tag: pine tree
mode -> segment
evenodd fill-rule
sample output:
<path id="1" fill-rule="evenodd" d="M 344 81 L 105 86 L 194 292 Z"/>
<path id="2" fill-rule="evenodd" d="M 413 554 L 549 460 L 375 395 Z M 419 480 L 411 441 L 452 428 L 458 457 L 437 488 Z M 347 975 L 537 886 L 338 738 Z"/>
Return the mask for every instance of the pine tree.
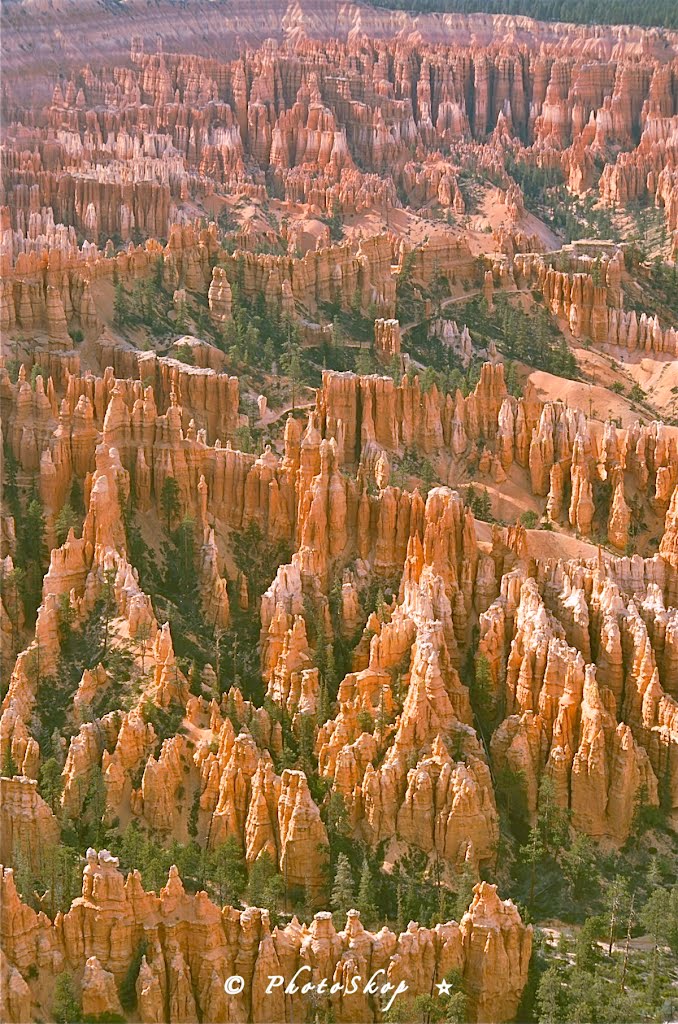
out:
<path id="1" fill-rule="evenodd" d="M 175 324 L 176 330 L 179 334 L 185 334 L 188 328 L 188 314 L 185 299 L 182 298 L 179 302 L 176 314 Z"/>
<path id="2" fill-rule="evenodd" d="M 121 328 L 127 324 L 129 317 L 129 312 L 127 299 L 127 295 L 120 281 L 115 284 L 113 315 L 113 322 L 116 327 Z"/>
<path id="3" fill-rule="evenodd" d="M 598 925 L 596 918 L 587 918 L 577 934 L 575 941 L 575 965 L 578 971 L 593 973 L 599 958 L 598 944 L 596 940 Z"/>
<path id="4" fill-rule="evenodd" d="M 270 372 L 273 370 L 273 366 L 275 359 L 275 350 L 270 337 L 265 343 L 262 354 L 262 361 L 264 368 Z"/>
<path id="5" fill-rule="evenodd" d="M 308 776 L 313 770 L 313 751 L 315 735 L 314 722 L 311 716 L 302 714 L 299 718 L 298 733 L 298 762 L 301 768 Z"/>
<path id="6" fill-rule="evenodd" d="M 9 614 L 12 631 L 12 654 L 16 651 L 18 645 L 19 627 L 19 604 L 25 584 L 25 570 L 18 566 L 14 566 L 11 571 L 3 574 L 0 581 L 3 603 Z"/>
<path id="7" fill-rule="evenodd" d="M 460 921 L 463 916 L 467 911 L 473 899 L 473 889 L 476 882 L 476 877 L 472 869 L 468 863 L 465 863 L 460 873 L 455 880 L 455 886 L 452 905 L 452 915 L 456 921 Z"/>
<path id="8" fill-rule="evenodd" d="M 523 849 L 525 860 L 530 869 L 530 878 L 529 903 L 532 904 L 534 900 L 536 881 L 537 867 L 544 857 L 545 849 L 543 845 L 539 828 L 535 825 L 530 830 L 527 843 Z"/>
<path id="9" fill-rule="evenodd" d="M 554 856 L 558 854 L 569 845 L 569 811 L 561 807 L 557 802 L 553 778 L 549 775 L 544 775 L 539 790 L 537 824 L 542 842 L 546 850 Z"/>
<path id="10" fill-rule="evenodd" d="M 545 972 L 540 979 L 536 995 L 536 1002 L 539 1024 L 561 1024 L 562 1019 L 563 980 L 558 969 L 555 965 L 551 965 Z"/>
<path id="11" fill-rule="evenodd" d="M 106 807 L 106 788 L 101 767 L 98 763 L 92 771 L 84 801 L 82 814 L 79 823 L 81 845 L 91 845 L 98 849 L 104 842 L 104 832 L 103 819 Z"/>
<path id="12" fill-rule="evenodd" d="M 656 994 L 657 973 L 659 952 L 659 946 L 665 935 L 665 926 L 667 922 L 666 910 L 668 902 L 667 898 L 668 894 L 663 888 L 656 888 L 650 895 L 640 914 L 640 922 L 652 939 L 652 964 L 649 982 L 649 988 L 652 995 Z"/>
<path id="13" fill-rule="evenodd" d="M 277 871 L 270 854 L 263 852 L 250 868 L 247 889 L 247 900 L 250 905 L 267 909 L 274 916 L 282 905 L 284 898 L 284 879 Z"/>
<path id="14" fill-rule="evenodd" d="M 368 928 L 376 918 L 377 914 L 375 903 L 373 897 L 374 885 L 368 861 L 364 858 L 361 872 L 357 896 L 357 906 L 360 911 L 363 924 Z"/>
<path id="15" fill-rule="evenodd" d="M 291 382 L 291 403 L 293 412 L 296 407 L 296 403 L 297 391 L 302 379 L 301 351 L 295 330 L 289 320 L 287 323 L 287 338 L 281 360 L 282 369 Z"/>
<path id="16" fill-rule="evenodd" d="M 153 270 L 153 283 L 156 291 L 161 291 L 163 285 L 164 255 L 161 253 L 156 259 Z"/>
<path id="17" fill-rule="evenodd" d="M 490 665 L 486 656 L 478 652 L 475 657 L 473 683 L 471 689 L 472 703 L 481 733 L 486 742 L 496 722 L 497 714 L 497 704 L 495 692 L 495 686 Z"/>
<path id="18" fill-rule="evenodd" d="M 62 843 L 45 845 L 40 852 L 40 891 L 49 890 L 49 914 L 53 919 L 58 911 L 65 913 L 70 907 L 73 900 L 80 892 L 82 876 L 79 855 L 73 848 Z"/>
<path id="19" fill-rule="evenodd" d="M 54 814 L 56 814 L 63 786 L 63 782 L 61 776 L 61 768 L 55 758 L 51 757 L 44 762 L 40 769 L 40 782 L 39 789 L 43 798 L 50 806 Z"/>
<path id="20" fill-rule="evenodd" d="M 52 1014 L 57 1024 L 73 1024 L 82 1020 L 82 1014 L 79 1002 L 77 998 L 72 977 L 66 971 L 57 976 L 55 984 L 52 1008 Z"/>
<path id="21" fill-rule="evenodd" d="M 7 507 L 16 520 L 18 520 L 21 510 L 17 480 L 17 463 L 11 448 L 7 443 L 4 454 L 4 478 L 3 483 L 4 497 Z"/>
<path id="22" fill-rule="evenodd" d="M 63 545 L 71 528 L 78 526 L 78 519 L 71 505 L 67 502 L 61 509 L 55 521 L 55 530 L 57 545 Z"/>
<path id="23" fill-rule="evenodd" d="M 489 495 L 487 489 L 483 489 L 480 493 L 479 497 L 478 514 L 478 518 L 486 522 L 491 522 L 493 518 L 491 500 Z"/>
<path id="24" fill-rule="evenodd" d="M 25 571 L 23 598 L 26 615 L 30 617 L 34 615 L 40 600 L 42 585 L 43 567 L 46 562 L 47 554 L 45 540 L 45 523 L 41 504 L 35 491 L 33 491 L 24 515 L 20 517 L 17 531 L 16 564 Z"/>
<path id="25" fill-rule="evenodd" d="M 356 902 L 352 869 L 347 856 L 343 853 L 338 856 L 334 881 L 331 892 L 330 903 L 332 909 L 335 913 L 335 917 L 338 923 L 342 924 L 347 912 L 354 907 Z"/>
<path id="26" fill-rule="evenodd" d="M 330 716 L 331 706 L 328 691 L 328 687 L 325 678 L 322 678 L 319 685 L 318 702 L 316 717 L 318 724 L 321 725 L 328 721 Z"/>
<path id="27" fill-rule="evenodd" d="M 427 366 L 420 375 L 420 388 L 423 393 L 429 392 L 433 386 L 438 384 L 438 375 L 436 371 L 433 367 Z"/>
<path id="28" fill-rule="evenodd" d="M 360 349 L 355 361 L 355 372 L 358 374 L 363 376 L 372 374 L 374 371 L 374 360 L 372 355 L 368 350 Z"/>
<path id="29" fill-rule="evenodd" d="M 678 954 L 678 886 L 674 886 L 671 890 L 668 901 L 664 931 L 665 938 L 674 954 Z"/>
<path id="30" fill-rule="evenodd" d="M 77 477 L 74 476 L 70 491 L 69 503 L 77 515 L 81 515 L 84 509 L 84 500 L 83 489 L 81 484 Z"/>
<path id="31" fill-rule="evenodd" d="M 571 847 L 562 854 L 561 864 L 572 895 L 575 899 L 582 898 L 591 888 L 598 889 L 600 880 L 597 865 L 597 854 L 591 839 L 584 834 L 578 834 Z"/>
<path id="32" fill-rule="evenodd" d="M 137 1004 L 136 987 L 136 983 L 139 973 L 142 959 L 146 952 L 146 941 L 142 939 L 138 944 L 135 950 L 131 961 L 124 978 L 120 985 L 120 999 L 123 1009 L 130 1013 L 135 1009 Z"/>
<path id="33" fill-rule="evenodd" d="M 612 956 L 613 947 L 622 923 L 625 919 L 629 898 L 627 882 L 622 876 L 617 876 L 605 891 L 605 901 L 608 917 L 608 956 Z"/>
<path id="34" fill-rule="evenodd" d="M 2 764 L 2 777 L 7 778 L 12 778 L 18 774 L 18 768 L 13 758 L 10 744 L 8 742 Z"/>
<path id="35" fill-rule="evenodd" d="M 109 649 L 110 633 L 110 624 L 115 615 L 117 608 L 115 593 L 115 586 L 116 570 L 112 568 L 104 570 L 101 591 L 101 622 L 103 626 L 103 643 L 101 655 L 102 660 L 105 659 Z"/>
<path id="36" fill-rule="evenodd" d="M 327 685 L 328 699 L 331 701 L 335 699 L 339 683 L 333 645 L 328 642 L 325 647 L 325 680 Z"/>
<path id="37" fill-rule="evenodd" d="M 231 835 L 209 855 L 208 870 L 210 876 L 218 886 L 220 902 L 234 906 L 238 905 L 247 885 L 247 875 L 243 851 L 237 838 Z"/>
<path id="38" fill-rule="evenodd" d="M 396 890 L 396 918 L 399 931 L 404 931 L 407 925 L 405 911 L 404 898 L 401 884 L 398 884 Z"/>
<path id="39" fill-rule="evenodd" d="M 179 486 L 175 478 L 171 476 L 167 476 L 164 481 L 162 486 L 160 502 L 162 511 L 166 521 L 167 532 L 170 531 L 172 522 L 178 515 L 180 510 L 179 493 Z"/>
<path id="40" fill-rule="evenodd" d="M 403 374 L 401 358 L 400 354 L 394 354 L 389 365 L 388 372 L 398 387 L 401 383 Z"/>
<path id="41" fill-rule="evenodd" d="M 349 831 L 348 817 L 345 802 L 343 797 L 338 791 L 330 791 L 329 797 L 326 807 L 326 823 L 329 834 L 335 836 L 347 836 Z"/>
<path id="42" fill-rule="evenodd" d="M 181 582 L 190 585 L 194 578 L 196 561 L 195 546 L 195 535 L 196 527 L 195 520 L 189 516 L 184 516 L 175 533 L 174 539 L 179 557 L 176 568 Z"/>
<path id="43" fill-rule="evenodd" d="M 520 397 L 520 385 L 518 379 L 517 371 L 515 362 L 509 361 L 506 365 L 506 386 L 509 394 L 515 397 Z"/>
<path id="44" fill-rule="evenodd" d="M 136 631 L 132 639 L 135 650 L 141 661 L 141 674 L 145 675 L 145 660 L 150 640 L 150 624 L 147 622 L 142 622 L 137 625 Z"/>

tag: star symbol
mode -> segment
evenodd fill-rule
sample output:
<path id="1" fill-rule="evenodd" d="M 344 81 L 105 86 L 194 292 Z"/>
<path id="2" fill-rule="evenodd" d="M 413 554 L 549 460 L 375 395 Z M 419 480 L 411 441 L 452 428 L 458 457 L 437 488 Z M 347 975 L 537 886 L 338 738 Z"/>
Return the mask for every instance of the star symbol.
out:
<path id="1" fill-rule="evenodd" d="M 452 987 L 451 983 L 444 979 L 435 986 L 438 990 L 439 996 L 446 995 L 450 995 L 452 991 Z"/>

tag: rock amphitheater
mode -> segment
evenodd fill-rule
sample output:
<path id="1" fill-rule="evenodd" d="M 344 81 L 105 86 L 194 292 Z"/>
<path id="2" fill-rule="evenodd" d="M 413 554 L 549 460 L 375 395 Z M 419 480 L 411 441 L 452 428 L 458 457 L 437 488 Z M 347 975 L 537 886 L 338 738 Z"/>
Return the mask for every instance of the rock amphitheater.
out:
<path id="1" fill-rule="evenodd" d="M 63 1021 L 65 991 L 83 1020 L 143 1022 L 454 1021 L 556 1020 L 533 1015 L 538 929 L 561 912 L 540 903 L 530 845 L 541 835 L 549 865 L 560 863 L 542 823 L 562 819 L 570 852 L 578 843 L 619 864 L 647 841 L 675 866 L 678 807 L 678 244 L 678 33 L 665 29 L 571 25 L 498 15 L 419 14 L 335 2 L 54 4 L 21 0 L 3 7 L 0 365 L 1 462 L 0 607 L 0 1018 L 6 1022 Z M 572 358 L 572 373 L 534 361 L 508 339 L 514 320 L 553 334 L 552 356 Z M 533 181 L 559 189 L 582 222 L 577 238 L 535 206 Z M 301 967 L 338 989 L 316 999 L 267 987 L 270 976 L 292 977 Z M 346 985 L 376 972 L 409 995 L 385 1016 L 383 999 Z M 436 905 L 412 917 L 404 894 L 415 864 Z M 463 1016 L 443 1016 L 436 990 L 450 977 L 463 997 Z M 171 857 L 156 883 L 148 850 Z M 223 989 L 231 975 L 245 979 L 240 993 Z"/>

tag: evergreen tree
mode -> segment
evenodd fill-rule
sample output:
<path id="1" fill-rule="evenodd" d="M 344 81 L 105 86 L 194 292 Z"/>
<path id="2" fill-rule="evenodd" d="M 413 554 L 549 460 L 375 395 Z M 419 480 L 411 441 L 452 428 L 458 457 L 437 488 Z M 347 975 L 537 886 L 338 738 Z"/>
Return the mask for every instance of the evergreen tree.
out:
<path id="1" fill-rule="evenodd" d="M 136 631 L 132 639 L 137 656 L 141 658 L 141 674 L 145 675 L 145 661 L 150 641 L 150 624 L 147 622 L 142 622 L 137 625 Z"/>
<path id="2" fill-rule="evenodd" d="M 472 868 L 466 862 L 461 871 L 455 878 L 454 886 L 450 908 L 452 916 L 455 920 L 460 921 L 463 916 L 467 911 L 473 899 L 473 889 L 476 883 L 476 878 Z M 445 918 L 445 914 L 439 914 L 442 922 Z"/>
<path id="3" fill-rule="evenodd" d="M 377 912 L 373 896 L 374 890 L 374 884 L 369 864 L 365 857 L 362 866 L 356 902 L 364 925 L 369 928 L 376 918 Z"/>
<path id="4" fill-rule="evenodd" d="M 71 528 L 75 528 L 79 525 L 78 518 L 68 501 L 61 509 L 55 521 L 55 531 L 57 544 L 62 545 L 66 539 Z"/>
<path id="5" fill-rule="evenodd" d="M 162 253 L 156 258 L 153 269 L 153 284 L 156 292 L 162 291 L 163 285 L 164 256 Z"/>
<path id="6" fill-rule="evenodd" d="M 122 328 L 128 323 L 129 317 L 128 297 L 120 281 L 115 284 L 114 293 L 113 320 L 114 325 L 118 328 Z"/>
<path id="7" fill-rule="evenodd" d="M 438 375 L 435 369 L 431 366 L 427 366 L 420 375 L 420 387 L 422 392 L 426 393 L 431 390 L 433 386 L 438 384 Z"/>
<path id="8" fill-rule="evenodd" d="M 516 820 L 522 820 L 522 812 L 524 812 L 524 800 L 523 795 L 526 790 L 526 779 L 524 771 L 511 769 L 508 765 L 504 766 L 495 772 L 495 786 L 498 800 L 506 810 L 510 822 L 514 825 Z"/>
<path id="9" fill-rule="evenodd" d="M 162 485 L 160 502 L 162 511 L 165 518 L 167 531 L 169 532 L 171 528 L 171 524 L 178 515 L 180 511 L 179 490 L 179 486 L 175 478 L 171 476 L 167 476 Z"/>
<path id="10" fill-rule="evenodd" d="M 135 950 L 131 961 L 124 978 L 120 985 L 120 1001 L 123 1009 L 128 1013 L 132 1013 L 135 1009 L 137 1004 L 136 987 L 136 983 L 139 973 L 142 959 L 146 952 L 146 943 L 143 939 L 137 946 Z"/>
<path id="11" fill-rule="evenodd" d="M 77 477 L 74 477 L 71 486 L 69 499 L 69 503 L 71 507 L 75 512 L 78 517 L 80 517 L 84 510 L 84 500 L 83 489 L 81 484 Z"/>
<path id="12" fill-rule="evenodd" d="M 80 894 L 82 882 L 82 873 L 79 856 L 76 850 L 72 847 L 60 842 L 43 846 L 40 851 L 39 862 L 39 877 L 36 881 L 38 891 L 43 892 L 47 891 L 49 895 L 48 911 L 52 920 L 58 911 L 65 913 L 70 909 L 73 899 Z M 44 905 L 39 909 L 45 909 Z"/>
<path id="13" fill-rule="evenodd" d="M 306 774 L 308 778 L 312 778 L 315 766 L 314 761 L 314 746 L 315 732 L 313 719 L 309 715 L 303 714 L 299 716 L 298 734 L 297 738 L 298 748 L 298 763 L 300 767 Z"/>
<path id="14" fill-rule="evenodd" d="M 324 678 L 321 678 L 319 685 L 318 698 L 318 702 L 316 716 L 317 723 L 320 725 L 324 724 L 330 717 L 331 704 L 328 692 L 327 684 Z"/>
<path id="15" fill-rule="evenodd" d="M 666 890 L 657 887 L 650 895 L 640 913 L 640 922 L 652 939 L 652 947 L 651 972 L 649 980 L 650 993 L 654 996 L 656 991 L 659 951 L 659 947 L 666 935 L 666 927 L 668 919 L 666 912 L 668 903 Z"/>
<path id="16" fill-rule="evenodd" d="M 335 914 L 336 923 L 343 925 L 347 912 L 354 907 L 356 902 L 353 875 L 349 859 L 345 854 L 341 853 L 338 857 L 330 900 L 330 905 Z"/>
<path id="17" fill-rule="evenodd" d="M 515 362 L 509 360 L 506 366 L 506 386 L 509 394 L 515 397 L 519 397 L 521 393 L 521 387 L 518 378 L 516 366 Z"/>
<path id="18" fill-rule="evenodd" d="M 600 959 L 600 955 L 597 941 L 598 921 L 594 918 L 587 918 L 577 933 L 575 941 L 575 965 L 578 971 L 593 973 Z"/>
<path id="19" fill-rule="evenodd" d="M 345 802 L 343 796 L 335 790 L 330 791 L 326 807 L 326 819 L 327 830 L 331 840 L 337 837 L 344 837 L 348 836 L 349 830 L 348 817 Z"/>
<path id="20" fill-rule="evenodd" d="M 678 886 L 673 886 L 670 892 L 666 909 L 666 916 L 664 924 L 664 936 L 673 953 L 678 955 Z"/>
<path id="21" fill-rule="evenodd" d="M 478 499 L 477 513 L 477 517 L 483 521 L 487 522 L 491 522 L 493 518 L 492 511 L 492 504 L 487 489 L 483 488 L 480 493 Z"/>
<path id="22" fill-rule="evenodd" d="M 52 1014 L 57 1024 L 74 1024 L 82 1020 L 82 1011 L 76 995 L 73 979 L 69 973 L 63 972 L 56 977 L 52 1007 Z"/>
<path id="23" fill-rule="evenodd" d="M 592 841 L 587 835 L 580 833 L 576 837 L 571 847 L 563 852 L 561 859 L 562 868 L 572 896 L 576 899 L 581 899 L 591 891 L 599 888 L 600 880 L 597 865 L 597 853 Z"/>
<path id="24" fill-rule="evenodd" d="M 620 931 L 628 910 L 629 899 L 628 886 L 626 881 L 623 877 L 618 875 L 607 888 L 605 892 L 605 902 L 608 925 L 608 956 L 612 956 L 613 947 Z"/>
<path id="25" fill-rule="evenodd" d="M 181 583 L 187 583 L 195 579 L 196 562 L 195 541 L 196 524 L 194 519 L 189 516 L 185 516 L 179 525 L 173 538 L 178 555 L 176 569 Z"/>
<path id="26" fill-rule="evenodd" d="M 296 331 L 288 320 L 287 325 L 287 336 L 281 361 L 282 368 L 286 376 L 290 379 L 291 387 L 291 400 L 292 410 L 296 409 L 296 402 L 297 392 L 302 379 L 301 350 Z"/>
<path id="27" fill-rule="evenodd" d="M 556 799 L 554 782 L 550 775 L 544 775 L 539 790 L 537 825 L 544 848 L 550 853 L 555 856 L 569 845 L 569 812 L 558 805 Z"/>
<path id="28" fill-rule="evenodd" d="M 247 889 L 247 900 L 250 905 L 267 909 L 274 916 L 283 904 L 284 896 L 284 880 L 278 872 L 272 858 L 264 851 L 250 867 Z"/>
<path id="29" fill-rule="evenodd" d="M 26 511 L 19 519 L 17 530 L 16 564 L 24 570 L 24 606 L 27 617 L 31 618 L 35 615 L 41 595 L 43 570 L 47 557 L 45 538 L 45 523 L 41 504 L 35 491 L 29 499 Z"/>
<path id="30" fill-rule="evenodd" d="M 182 335 L 185 334 L 188 328 L 188 313 L 185 299 L 182 298 L 179 302 L 176 313 L 175 324 L 176 332 Z"/>
<path id="31" fill-rule="evenodd" d="M 555 965 L 551 965 L 544 973 L 540 979 L 536 995 L 536 1003 L 539 1024 L 560 1024 L 563 1020 L 562 1012 L 563 994 L 563 981 L 559 971 Z"/>
<path id="32" fill-rule="evenodd" d="M 474 665 L 473 683 L 471 689 L 472 702 L 483 737 L 488 740 L 496 719 L 496 710 L 495 688 L 490 665 L 485 654 L 477 653 L 475 658 Z"/>
<path id="33" fill-rule="evenodd" d="M 0 580 L 2 599 L 10 619 L 12 632 L 12 655 L 17 651 L 19 634 L 19 605 L 25 584 L 25 570 L 19 566 L 15 565 L 10 572 L 3 573 Z"/>
<path id="34" fill-rule="evenodd" d="M 369 351 L 361 348 L 358 353 L 355 360 L 355 372 L 360 375 L 369 375 L 373 373 L 375 368 L 373 355 Z"/>
<path id="35" fill-rule="evenodd" d="M 328 642 L 325 646 L 325 669 L 324 676 L 327 684 L 328 694 L 331 701 L 335 699 L 340 681 L 338 676 L 335 657 L 334 648 L 332 644 Z"/>
<path id="36" fill-rule="evenodd" d="M 105 662 L 109 651 L 110 631 L 110 624 L 116 613 L 117 607 L 115 593 L 115 587 L 116 569 L 104 569 L 101 587 L 100 605 L 101 609 L 100 619 L 103 633 L 101 659 Z"/>
<path id="37" fill-rule="evenodd" d="M 237 838 L 231 835 L 210 854 L 208 866 L 209 875 L 218 886 L 220 903 L 238 907 L 247 883 L 247 875 L 244 856 L 241 846 Z"/>
<path id="38" fill-rule="evenodd" d="M 523 850 L 524 861 L 529 865 L 530 873 L 529 904 L 533 904 L 534 900 L 537 872 L 537 867 L 543 859 L 545 852 L 545 848 L 541 838 L 541 833 L 538 826 L 534 825 L 530 830 L 527 842 Z"/>
<path id="39" fill-rule="evenodd" d="M 106 805 L 106 788 L 101 767 L 98 763 L 92 770 L 88 784 L 83 806 L 82 814 L 78 824 L 81 846 L 92 846 L 98 849 L 105 843 L 105 829 L 103 823 Z"/>
<path id="40" fill-rule="evenodd" d="M 272 372 L 275 360 L 275 349 L 273 343 L 270 338 L 269 338 L 264 345 L 262 355 L 262 362 L 264 367 L 267 371 Z"/>
<path id="41" fill-rule="evenodd" d="M 2 777 L 11 779 L 18 774 L 18 768 L 12 754 L 11 748 L 11 744 L 7 743 L 5 752 L 2 763 Z"/>
<path id="42" fill-rule="evenodd" d="M 40 769 L 40 774 L 39 791 L 43 798 L 50 806 L 53 811 L 56 815 L 63 786 L 63 781 L 61 775 L 61 767 L 54 757 L 50 757 L 42 765 Z"/>
<path id="43" fill-rule="evenodd" d="M 21 507 L 19 497 L 19 491 L 17 481 L 17 463 L 10 445 L 5 442 L 4 449 L 4 480 L 2 481 L 4 490 L 4 497 L 8 508 L 15 520 L 18 520 L 21 512 Z"/>

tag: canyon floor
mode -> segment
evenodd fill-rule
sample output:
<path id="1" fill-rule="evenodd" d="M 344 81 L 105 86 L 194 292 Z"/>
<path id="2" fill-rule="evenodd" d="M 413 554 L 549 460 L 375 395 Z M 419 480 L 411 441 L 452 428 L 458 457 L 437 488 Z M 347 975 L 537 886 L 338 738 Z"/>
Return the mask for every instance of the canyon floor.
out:
<path id="1" fill-rule="evenodd" d="M 2 3 L 0 258 L 0 479 L 0 1019 L 13 1022 L 346 1022 L 604 1022 L 676 1020 L 678 976 L 678 33 L 665 28 L 549 23 L 511 15 L 412 13 L 346 3 L 13 2 Z M 267 990 L 269 978 L 299 972 L 333 992 Z M 376 971 L 384 991 L 364 988 Z"/>

